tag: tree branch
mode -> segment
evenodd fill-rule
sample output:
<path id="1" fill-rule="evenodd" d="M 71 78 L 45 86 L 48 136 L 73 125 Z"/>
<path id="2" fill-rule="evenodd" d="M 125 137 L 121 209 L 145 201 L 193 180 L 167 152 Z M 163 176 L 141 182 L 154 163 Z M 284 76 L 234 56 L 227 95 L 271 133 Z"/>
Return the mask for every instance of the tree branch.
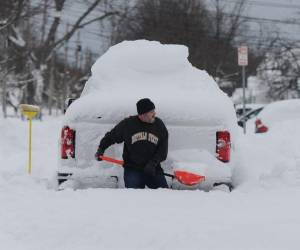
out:
<path id="1" fill-rule="evenodd" d="M 233 39 L 235 36 L 236 32 L 241 24 L 241 14 L 245 8 L 246 0 L 241 0 L 239 3 L 238 1 L 234 7 L 233 14 L 231 21 L 231 25 L 230 30 L 227 35 L 227 42 L 230 43 Z"/>
<path id="2" fill-rule="evenodd" d="M 109 12 L 105 14 L 104 15 L 90 20 L 84 23 L 79 25 L 78 28 L 83 28 L 83 27 L 92 23 L 96 21 L 100 21 L 107 17 L 114 15 L 116 15 L 120 13 L 117 11 L 114 12 Z"/>
<path id="3" fill-rule="evenodd" d="M 24 0 L 20 0 L 17 2 L 17 6 L 13 6 L 12 15 L 7 18 L 6 23 L 2 26 L 0 27 L 0 31 L 16 23 L 21 16 L 22 12 L 24 9 L 25 3 L 24 5 Z"/>
<path id="4" fill-rule="evenodd" d="M 50 29 L 46 40 L 43 46 L 46 50 L 47 51 L 47 48 L 51 47 L 51 42 L 52 44 L 55 40 L 55 35 L 58 27 L 60 23 L 60 17 L 55 17 Z M 56 7 L 56 11 L 61 12 L 64 6 L 65 0 L 55 0 Z M 48 53 L 46 52 L 44 56 L 44 58 L 48 56 L 47 55 Z"/>
<path id="5" fill-rule="evenodd" d="M 50 54 L 52 50 L 60 44 L 65 41 L 68 41 L 74 34 L 78 29 L 83 28 L 83 27 L 96 21 L 102 20 L 110 16 L 117 14 L 119 12 L 108 12 L 101 16 L 93 19 L 84 23 L 81 22 L 98 6 L 98 4 L 103 0 L 95 0 L 85 12 L 80 16 L 72 27 L 69 32 L 68 32 L 62 37 L 56 41 L 52 40 L 54 42 L 52 43 L 45 44 L 48 46 L 44 46 L 45 55 L 44 58 L 45 58 Z"/>
<path id="6" fill-rule="evenodd" d="M 51 49 L 53 49 L 59 44 L 70 39 L 77 30 L 83 27 L 81 23 L 91 11 L 95 9 L 95 7 L 99 4 L 101 0 L 95 0 L 94 2 L 83 14 L 75 23 L 72 27 L 70 31 L 68 32 L 61 38 L 54 43 Z M 98 20 L 103 19 L 109 15 L 106 14 L 102 16 L 98 18 L 96 19 Z M 92 23 L 88 21 L 86 25 Z"/>

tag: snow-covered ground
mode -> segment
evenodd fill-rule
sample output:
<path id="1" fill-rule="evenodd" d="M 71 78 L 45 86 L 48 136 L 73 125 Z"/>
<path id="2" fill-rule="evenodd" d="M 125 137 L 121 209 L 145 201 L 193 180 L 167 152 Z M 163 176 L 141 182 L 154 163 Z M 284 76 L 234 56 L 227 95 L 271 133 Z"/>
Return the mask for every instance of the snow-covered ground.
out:
<path id="1" fill-rule="evenodd" d="M 61 117 L 50 117 L 44 116 L 43 121 L 33 120 L 33 166 L 31 175 L 27 175 L 28 123 L 17 118 L 0 119 L 1 140 L 0 141 L 0 250 L 44 250 L 139 249 L 254 249 L 299 249 L 300 241 L 299 233 L 300 223 L 300 124 L 286 124 L 289 128 L 283 131 L 279 128 L 262 135 L 250 134 L 239 138 L 236 148 L 240 154 L 239 165 L 234 174 L 236 186 L 233 192 L 213 191 L 209 192 L 199 191 L 103 189 L 84 189 L 55 191 L 52 187 L 57 161 Z"/>

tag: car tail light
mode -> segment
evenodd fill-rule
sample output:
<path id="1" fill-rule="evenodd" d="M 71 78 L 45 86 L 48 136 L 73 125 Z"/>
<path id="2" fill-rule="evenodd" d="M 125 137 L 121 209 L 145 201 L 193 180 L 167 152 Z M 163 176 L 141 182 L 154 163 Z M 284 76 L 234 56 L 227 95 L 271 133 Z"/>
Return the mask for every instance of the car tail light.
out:
<path id="1" fill-rule="evenodd" d="M 64 126 L 61 132 L 61 157 L 62 159 L 75 158 L 75 131 L 71 129 L 67 126 Z"/>
<path id="2" fill-rule="evenodd" d="M 230 154 L 231 146 L 230 133 L 227 131 L 218 131 L 216 134 L 216 151 L 217 157 L 220 161 L 225 162 L 229 162 L 230 160 Z"/>
<path id="3" fill-rule="evenodd" d="M 264 133 L 268 131 L 268 127 L 264 125 L 260 119 L 257 119 L 255 122 L 255 133 Z"/>

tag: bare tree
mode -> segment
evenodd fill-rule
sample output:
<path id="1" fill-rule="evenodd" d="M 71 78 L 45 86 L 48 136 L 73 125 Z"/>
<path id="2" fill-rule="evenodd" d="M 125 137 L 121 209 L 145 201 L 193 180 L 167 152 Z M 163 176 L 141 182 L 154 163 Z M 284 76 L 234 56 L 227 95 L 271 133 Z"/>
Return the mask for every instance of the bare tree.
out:
<path id="1" fill-rule="evenodd" d="M 40 64 L 45 61 L 50 54 L 51 54 L 54 49 L 62 45 L 66 41 L 67 41 L 75 34 L 77 30 L 81 29 L 90 24 L 97 21 L 101 21 L 113 15 L 119 14 L 114 10 L 106 10 L 97 17 L 90 20 L 86 21 L 87 18 L 90 14 L 100 3 L 106 1 L 100 0 L 96 0 L 92 1 L 90 5 L 86 9 L 71 26 L 70 30 L 60 37 L 56 37 L 57 31 L 59 26 L 61 22 L 61 17 L 59 13 L 61 13 L 64 7 L 66 0 L 55 0 L 55 9 L 58 15 L 54 19 L 49 30 L 46 40 L 42 44 L 39 49 L 39 53 L 37 63 Z"/>
<path id="2" fill-rule="evenodd" d="M 241 16 L 245 8 L 246 0 L 239 0 L 232 4 L 222 1 L 217 0 L 209 1 L 210 6 L 205 2 L 201 0 L 140 0 L 126 15 L 113 34 L 112 44 L 125 40 L 145 39 L 152 40 L 157 40 L 163 43 L 185 44 L 189 49 L 189 59 L 192 64 L 200 69 L 204 69 L 215 77 L 221 78 L 230 75 L 237 75 L 238 69 L 236 58 L 236 48 L 234 43 L 237 37 L 241 35 L 241 28 L 244 22 Z"/>
<path id="3" fill-rule="evenodd" d="M 152 40 L 157 40 L 163 43 L 183 44 L 188 46 L 190 50 L 191 60 L 192 63 L 197 64 L 194 55 L 202 56 L 204 51 L 206 50 L 206 45 L 205 41 L 209 30 L 211 28 L 208 19 L 208 13 L 203 2 L 198 0 L 142 0 L 137 2 L 137 5 L 130 9 L 130 10 L 115 30 L 113 34 L 112 44 L 125 40 L 145 39 Z M 207 59 L 204 55 L 202 58 L 202 65 L 206 64 Z"/>
<path id="4" fill-rule="evenodd" d="M 241 27 L 245 21 L 241 17 L 246 5 L 246 0 L 239 0 L 234 3 L 230 2 L 230 3 L 223 1 L 215 0 L 211 2 L 212 7 L 212 11 L 210 11 L 210 21 L 213 27 L 211 31 L 211 39 L 209 48 L 211 57 L 210 68 L 212 68 L 211 73 L 216 77 L 222 78 L 225 75 L 232 73 L 236 70 L 234 66 L 236 66 L 235 53 L 234 42 L 237 36 L 241 36 Z"/>
<path id="5" fill-rule="evenodd" d="M 276 48 L 275 46 L 270 50 L 266 54 L 262 62 L 258 68 L 258 76 L 262 83 L 268 90 L 268 97 L 270 101 L 293 98 L 299 98 L 300 94 L 300 91 L 298 87 L 298 83 L 300 78 L 300 45 L 296 43 L 288 43 L 286 40 L 276 41 Z"/>
<path id="6" fill-rule="evenodd" d="M 119 14 L 118 12 L 112 9 L 106 9 L 100 13 L 98 17 L 91 19 L 87 20 L 92 11 L 93 11 L 101 4 L 106 4 L 105 0 L 98 0 L 88 1 L 87 7 L 73 24 L 70 24 L 70 29 L 65 32 L 62 36 L 58 37 L 58 29 L 61 23 L 61 14 L 65 6 L 66 0 L 55 0 L 55 6 L 56 15 L 53 20 L 44 41 L 30 53 L 32 61 L 33 61 L 36 69 L 40 70 L 40 75 L 43 75 L 43 65 L 49 63 L 51 56 L 54 55 L 54 50 L 58 49 L 66 42 L 73 37 L 75 33 L 79 30 L 92 23 L 98 21 L 100 22 L 113 15 Z M 42 87 L 38 93 L 37 91 L 35 100 L 37 101 L 42 99 L 41 96 L 44 91 L 44 87 Z M 50 98 L 49 96 L 53 94 L 48 91 L 48 98 Z"/>
<path id="7" fill-rule="evenodd" d="M 75 21 L 69 25 L 69 29 L 63 34 L 60 32 L 63 19 L 62 12 L 66 10 L 67 6 L 67 0 L 56 0 L 52 1 L 46 0 L 36 3 L 32 7 L 29 0 L 3 0 L 0 4 L 0 10 L 1 14 L 0 23 L 0 34 L 5 38 L 0 41 L 8 41 L 0 47 L 6 56 L 0 56 L 0 63 L 8 69 L 13 65 L 13 74 L 20 77 L 22 74 L 22 80 L 26 86 L 23 88 L 25 92 L 24 99 L 27 95 L 27 102 L 41 105 L 46 99 L 52 98 L 59 99 L 52 96 L 55 94 L 48 90 L 54 89 L 51 84 L 55 81 L 55 75 L 58 75 L 56 64 L 54 57 L 64 51 L 60 48 L 73 37 L 79 30 L 92 23 L 97 22 L 102 22 L 114 15 L 118 14 L 111 3 L 115 0 L 88 0 L 83 3 L 87 6 L 81 10 L 81 13 Z M 38 22 L 32 22 L 30 18 L 37 14 L 42 15 L 43 17 L 41 33 L 36 32 Z M 97 11 L 97 16 L 91 17 L 93 12 Z M 49 10 L 53 15 L 49 18 Z M 6 88 L 3 95 L 7 96 Z M 27 79 L 23 79 L 25 74 Z M 6 104 L 7 101 L 2 98 Z M 28 80 L 33 79 L 33 81 Z"/>
<path id="8" fill-rule="evenodd" d="M 23 78 L 24 76 L 22 69 L 24 64 L 22 58 L 24 54 L 25 41 L 22 37 L 18 26 L 24 23 L 24 20 L 37 13 L 38 13 L 38 8 L 28 9 L 28 0 L 2 0 L 0 3 L 0 68 L 0 78 L 2 93 L 2 109 L 5 118 L 6 116 L 6 105 L 9 101 L 12 106 L 18 98 L 14 98 L 14 94 L 13 96 L 11 91 L 17 88 L 22 88 L 24 83 L 20 85 L 15 83 L 20 81 L 12 76 L 16 71 L 20 73 L 20 77 Z M 13 83 L 8 80 L 14 78 Z"/>

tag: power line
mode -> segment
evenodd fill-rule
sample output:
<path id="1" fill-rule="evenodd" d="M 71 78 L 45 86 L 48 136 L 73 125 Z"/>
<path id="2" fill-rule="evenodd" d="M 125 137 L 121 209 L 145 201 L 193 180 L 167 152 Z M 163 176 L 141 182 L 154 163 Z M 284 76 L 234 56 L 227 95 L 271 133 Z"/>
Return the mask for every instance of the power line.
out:
<path id="1" fill-rule="evenodd" d="M 300 22 L 297 22 L 293 20 L 284 20 L 274 19 L 266 18 L 262 18 L 247 16 L 240 15 L 240 17 L 246 20 L 253 21 L 265 22 L 272 23 L 284 24 L 293 25 L 300 25 Z M 236 15 L 234 15 L 227 13 L 223 13 L 227 16 L 234 17 L 236 17 Z"/>
<path id="2" fill-rule="evenodd" d="M 245 3 L 248 5 L 252 5 L 265 7 L 278 8 L 295 9 L 300 9 L 300 5 L 296 4 L 288 4 L 274 3 L 259 1 L 252 0 Z M 238 3 L 238 1 L 236 0 L 222 0 L 220 1 L 227 2 Z"/>

